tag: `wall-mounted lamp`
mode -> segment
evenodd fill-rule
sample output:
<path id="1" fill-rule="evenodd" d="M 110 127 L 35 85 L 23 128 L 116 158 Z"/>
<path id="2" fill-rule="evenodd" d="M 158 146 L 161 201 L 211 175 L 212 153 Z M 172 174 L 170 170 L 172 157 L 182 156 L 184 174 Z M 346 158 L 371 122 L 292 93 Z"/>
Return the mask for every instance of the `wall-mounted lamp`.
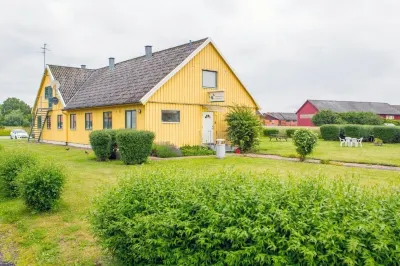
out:
<path id="1" fill-rule="evenodd" d="M 141 113 L 141 109 L 138 109 L 138 113 L 140 114 Z"/>

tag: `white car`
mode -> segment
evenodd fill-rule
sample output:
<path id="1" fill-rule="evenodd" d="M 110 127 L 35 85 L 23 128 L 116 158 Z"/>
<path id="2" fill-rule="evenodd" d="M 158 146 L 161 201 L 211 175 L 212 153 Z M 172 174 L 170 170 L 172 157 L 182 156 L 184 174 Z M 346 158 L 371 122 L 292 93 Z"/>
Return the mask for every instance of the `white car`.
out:
<path id="1" fill-rule="evenodd" d="M 15 139 L 28 138 L 29 136 L 27 132 L 21 129 L 15 129 L 11 131 L 10 136 L 11 139 Z"/>

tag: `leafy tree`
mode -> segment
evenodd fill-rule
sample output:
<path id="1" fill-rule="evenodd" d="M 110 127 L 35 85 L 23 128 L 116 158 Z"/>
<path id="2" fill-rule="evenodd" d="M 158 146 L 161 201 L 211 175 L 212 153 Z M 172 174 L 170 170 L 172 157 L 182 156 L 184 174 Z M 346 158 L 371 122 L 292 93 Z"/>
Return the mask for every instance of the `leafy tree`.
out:
<path id="1" fill-rule="evenodd" d="M 259 142 L 259 137 L 262 128 L 261 123 L 258 117 L 253 109 L 247 107 L 241 106 L 233 106 L 230 110 L 225 119 L 228 125 L 227 133 L 229 138 L 233 145 L 237 145 L 241 151 L 245 152 L 250 150 L 258 146 Z"/>
<path id="2" fill-rule="evenodd" d="M 5 100 L 2 105 L 2 111 L 3 115 L 6 115 L 10 113 L 14 110 L 21 110 L 22 113 L 25 117 L 25 115 L 29 115 L 31 112 L 31 108 L 27 103 L 17 98 L 13 97 Z"/>
<path id="3" fill-rule="evenodd" d="M 339 113 L 338 116 L 347 123 L 350 124 L 371 125 L 382 125 L 384 122 L 383 118 L 371 112 L 347 112 L 343 113 Z"/>
<path id="4" fill-rule="evenodd" d="M 11 126 L 22 126 L 30 123 L 28 121 L 21 112 L 21 110 L 14 110 L 4 116 L 4 125 Z"/>
<path id="5" fill-rule="evenodd" d="M 325 125 L 328 124 L 340 124 L 344 122 L 339 118 L 338 114 L 330 110 L 322 110 L 312 117 L 312 121 L 314 125 L 319 126 Z"/>
<path id="6" fill-rule="evenodd" d="M 307 129 L 299 129 L 294 132 L 293 137 L 293 142 L 296 147 L 296 151 L 299 155 L 300 157 L 300 161 L 304 161 L 307 155 L 311 154 L 313 150 L 316 145 L 318 137 L 315 133 Z"/>

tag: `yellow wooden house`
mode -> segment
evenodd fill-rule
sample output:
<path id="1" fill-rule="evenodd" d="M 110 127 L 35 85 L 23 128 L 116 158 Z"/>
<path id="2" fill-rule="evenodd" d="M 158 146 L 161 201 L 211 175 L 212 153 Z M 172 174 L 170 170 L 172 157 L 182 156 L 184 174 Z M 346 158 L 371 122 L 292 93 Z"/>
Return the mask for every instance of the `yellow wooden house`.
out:
<path id="1" fill-rule="evenodd" d="M 145 46 L 145 55 L 117 63 L 110 57 L 108 66 L 98 69 L 88 69 L 84 64 L 79 68 L 50 65 L 45 70 L 33 109 L 34 123 L 31 135 L 36 141 L 57 144 L 85 147 L 89 147 L 89 135 L 92 130 L 130 128 L 140 130 L 148 130 L 155 133 L 155 142 L 168 142 L 179 146 L 186 145 L 196 145 L 214 143 L 217 138 L 226 138 L 226 129 L 225 116 L 230 106 L 239 105 L 247 106 L 257 111 L 259 106 L 209 37 L 160 51 L 153 52 L 151 46 Z"/>

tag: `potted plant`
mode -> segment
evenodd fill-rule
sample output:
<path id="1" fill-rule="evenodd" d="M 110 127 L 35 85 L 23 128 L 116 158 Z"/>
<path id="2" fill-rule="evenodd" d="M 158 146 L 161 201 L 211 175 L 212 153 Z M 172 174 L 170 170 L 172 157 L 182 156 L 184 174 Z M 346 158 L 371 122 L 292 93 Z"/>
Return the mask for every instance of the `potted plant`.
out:
<path id="1" fill-rule="evenodd" d="M 382 139 L 376 138 L 374 140 L 374 145 L 377 146 L 382 146 L 383 145 L 383 141 L 381 140 Z"/>

